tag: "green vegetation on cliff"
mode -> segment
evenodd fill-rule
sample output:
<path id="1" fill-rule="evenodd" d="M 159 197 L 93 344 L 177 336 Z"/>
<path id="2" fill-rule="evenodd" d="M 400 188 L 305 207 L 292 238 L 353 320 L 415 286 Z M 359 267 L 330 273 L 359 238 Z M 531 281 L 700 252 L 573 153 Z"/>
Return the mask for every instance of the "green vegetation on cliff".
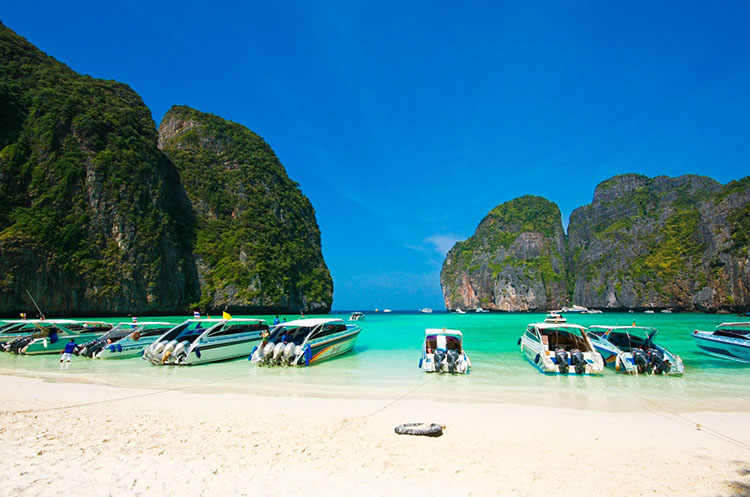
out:
<path id="1" fill-rule="evenodd" d="M 175 106 L 165 116 L 159 128 L 161 147 L 178 167 L 183 184 L 198 216 L 198 234 L 195 253 L 198 258 L 202 285 L 201 307 L 212 308 L 256 309 L 325 312 L 331 308 L 333 287 L 331 278 L 321 253 L 319 228 L 316 223 L 314 209 L 297 184 L 288 177 L 284 168 L 266 142 L 244 126 L 182 106 Z"/>
<path id="2" fill-rule="evenodd" d="M 748 301 L 747 289 L 742 282 L 748 268 L 735 256 L 747 251 L 747 216 L 750 197 L 750 184 L 746 178 L 723 186 L 711 178 L 693 175 L 686 175 L 674 178 L 662 176 L 654 178 L 630 174 L 613 177 L 600 184 L 596 190 L 593 203 L 578 209 L 572 214 L 569 229 L 571 271 L 575 280 L 574 295 L 576 303 L 592 307 L 640 308 L 645 307 L 672 307 L 686 309 L 707 309 L 730 308 Z"/>
<path id="3" fill-rule="evenodd" d="M 448 308 L 486 306 L 492 309 L 512 310 L 504 307 L 515 305 L 511 302 L 517 297 L 503 294 L 494 296 L 496 284 L 505 292 L 507 288 L 530 289 L 534 300 L 530 307 L 537 309 L 560 306 L 567 302 L 567 286 L 564 262 L 564 235 L 559 208 L 553 203 L 541 197 L 528 195 L 497 205 L 481 222 L 472 237 L 465 241 L 456 243 L 449 253 L 443 265 L 441 279 Z M 463 294 L 476 296 L 476 301 L 468 302 Z M 523 241 L 518 238 L 525 234 Z"/>
<path id="4" fill-rule="evenodd" d="M 172 164 L 158 151 L 155 124 L 140 97 L 124 84 L 81 76 L 45 54 L 0 24 L 0 199 L 0 274 L 1 307 L 5 312 L 27 306 L 21 299 L 25 288 L 34 288 L 42 306 L 51 312 L 154 312 L 181 309 L 196 296 L 197 284 L 190 252 L 194 239 L 193 217 Z M 18 246 L 33 254 L 19 255 Z M 24 264 L 33 259 L 35 268 Z"/>
<path id="5" fill-rule="evenodd" d="M 596 308 L 635 308 L 664 307 L 707 310 L 743 310 L 750 306 L 750 266 L 747 262 L 750 240 L 750 176 L 722 185 L 710 178 L 696 175 L 651 178 L 636 174 L 625 174 L 608 179 L 597 186 L 592 203 L 577 209 L 571 215 L 567 239 L 560 234 L 559 212 L 554 204 L 538 197 L 527 196 L 499 205 L 487 215 L 471 238 L 455 245 L 446 258 L 440 276 L 447 308 L 465 307 L 484 301 L 493 309 L 528 310 L 539 307 L 539 291 L 545 290 L 547 308 L 560 307 L 553 303 L 562 302 L 559 286 L 564 283 L 573 303 Z"/>

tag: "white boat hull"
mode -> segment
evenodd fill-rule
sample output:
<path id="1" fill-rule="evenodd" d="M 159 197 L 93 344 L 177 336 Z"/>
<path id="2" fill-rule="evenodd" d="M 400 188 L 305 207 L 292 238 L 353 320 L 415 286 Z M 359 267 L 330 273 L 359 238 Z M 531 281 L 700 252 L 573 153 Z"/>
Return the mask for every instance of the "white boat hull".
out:
<path id="1" fill-rule="evenodd" d="M 528 361 L 543 373 L 548 374 L 562 374 L 554 356 L 550 351 L 542 350 L 538 343 L 529 339 L 524 335 L 521 339 L 521 349 Z M 586 365 L 584 375 L 599 375 L 603 374 L 604 368 L 604 362 L 600 354 L 596 352 L 582 352 Z M 572 375 L 576 375 L 575 369 L 570 367 L 567 374 Z"/>

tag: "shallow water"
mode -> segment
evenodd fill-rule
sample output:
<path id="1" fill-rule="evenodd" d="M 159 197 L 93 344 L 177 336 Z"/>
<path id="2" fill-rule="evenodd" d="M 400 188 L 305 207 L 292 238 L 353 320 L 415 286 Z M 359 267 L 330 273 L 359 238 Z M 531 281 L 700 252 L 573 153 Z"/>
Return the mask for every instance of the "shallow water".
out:
<path id="1" fill-rule="evenodd" d="M 359 322 L 362 332 L 353 351 L 344 356 L 306 368 L 269 368 L 256 366 L 243 359 L 189 367 L 156 367 L 138 358 L 105 361 L 76 357 L 69 363 L 59 364 L 59 356 L 18 356 L 0 352 L 0 374 L 39 377 L 49 381 L 84 381 L 140 388 L 183 389 L 195 392 L 243 392 L 267 395 L 303 395 L 366 398 L 420 398 L 465 402 L 501 402 L 560 406 L 596 410 L 622 410 L 645 409 L 684 411 L 710 410 L 727 411 L 750 411 L 750 366 L 710 357 L 698 351 L 690 336 L 694 329 L 712 330 L 718 323 L 743 319 L 730 315 L 609 313 L 594 315 L 567 315 L 568 321 L 586 326 L 597 324 L 611 325 L 636 323 L 658 328 L 660 332 L 656 341 L 683 358 L 685 366 L 684 377 L 628 376 L 608 370 L 600 377 L 546 376 L 526 361 L 516 343 L 527 324 L 544 320 L 544 314 L 447 314 L 367 313 L 365 320 Z M 424 329 L 444 327 L 462 330 L 464 337 L 464 347 L 473 362 L 470 375 L 425 374 L 418 366 Z M 186 317 L 159 318 L 178 324 Z M 348 319 L 348 313 L 330 315 Z M 274 316 L 260 316 L 271 322 Z"/>

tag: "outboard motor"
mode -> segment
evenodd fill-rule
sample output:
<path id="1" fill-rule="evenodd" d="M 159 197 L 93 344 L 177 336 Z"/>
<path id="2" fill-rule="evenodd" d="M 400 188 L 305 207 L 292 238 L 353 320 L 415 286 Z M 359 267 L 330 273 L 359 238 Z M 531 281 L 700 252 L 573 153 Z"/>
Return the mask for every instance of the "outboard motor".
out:
<path id="1" fill-rule="evenodd" d="M 273 351 L 272 357 L 275 364 L 279 364 L 281 361 L 283 357 L 283 353 L 285 345 L 287 345 L 282 342 L 278 342 L 280 343 L 275 344 Z"/>
<path id="2" fill-rule="evenodd" d="M 290 342 L 285 345 L 283 352 L 283 362 L 288 365 L 292 363 L 295 355 L 295 351 L 296 343 Z"/>
<path id="3" fill-rule="evenodd" d="M 446 351 L 442 349 L 437 349 L 434 353 L 434 357 L 435 371 L 438 372 L 442 372 L 442 365 L 446 355 Z"/>
<path id="4" fill-rule="evenodd" d="M 74 352 L 74 354 L 83 356 L 88 357 L 93 357 L 96 353 L 100 351 L 104 348 L 106 344 L 105 340 L 101 339 L 96 339 L 98 340 L 93 340 L 86 343 L 81 348 Z"/>
<path id="5" fill-rule="evenodd" d="M 642 374 L 650 372 L 650 368 L 648 356 L 644 350 L 640 349 L 634 349 L 632 352 L 633 357 L 638 373 Z"/>
<path id="6" fill-rule="evenodd" d="M 177 344 L 176 340 L 172 340 L 166 344 L 161 354 L 161 362 L 164 363 L 168 360 L 171 355 Z"/>
<path id="7" fill-rule="evenodd" d="M 172 354 L 173 358 L 174 358 L 175 362 L 180 362 L 179 361 L 183 356 L 187 356 L 187 352 L 190 346 L 190 342 L 186 340 L 176 345 Z"/>
<path id="8" fill-rule="evenodd" d="M 578 348 L 573 348 L 570 353 L 571 359 L 571 364 L 574 366 L 576 374 L 581 375 L 585 374 L 586 368 L 586 362 L 583 354 Z"/>
<path id="9" fill-rule="evenodd" d="M 447 350 L 447 359 L 448 371 L 451 373 L 455 373 L 457 368 L 458 360 L 458 353 L 455 349 Z"/>
<path id="10" fill-rule="evenodd" d="M 166 345 L 166 342 L 162 341 L 156 343 L 153 347 L 149 347 L 151 353 L 154 357 L 158 357 L 164 349 Z"/>
<path id="11" fill-rule="evenodd" d="M 265 344 L 265 346 L 261 352 L 261 360 L 264 364 L 268 364 L 272 361 L 274 352 L 275 344 L 270 342 Z"/>
<path id="12" fill-rule="evenodd" d="M 560 374 L 568 374 L 569 368 L 568 361 L 568 357 L 566 351 L 562 348 L 556 348 L 554 353 Z"/>
<path id="13" fill-rule="evenodd" d="M 9 342 L 7 350 L 10 352 L 16 354 L 20 354 L 20 351 L 34 339 L 31 337 L 22 337 Z"/>
<path id="14" fill-rule="evenodd" d="M 654 348 L 650 348 L 648 352 L 649 361 L 649 365 L 652 370 L 655 374 L 660 374 L 668 372 L 670 370 L 671 366 L 668 360 L 665 362 L 663 354 L 660 350 Z"/>

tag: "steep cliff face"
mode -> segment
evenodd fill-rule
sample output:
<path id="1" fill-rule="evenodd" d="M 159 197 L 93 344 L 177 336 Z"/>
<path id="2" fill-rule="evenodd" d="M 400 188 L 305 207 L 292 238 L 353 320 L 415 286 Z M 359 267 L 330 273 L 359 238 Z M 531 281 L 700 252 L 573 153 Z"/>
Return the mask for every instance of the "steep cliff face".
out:
<path id="1" fill-rule="evenodd" d="M 651 178 L 631 174 L 614 177 L 597 186 L 592 204 L 577 209 L 571 214 L 569 230 L 570 271 L 574 276 L 574 301 L 580 305 L 603 308 L 659 308 L 670 307 L 689 310 L 735 309 L 750 305 L 750 270 L 747 233 L 750 196 L 750 178 L 735 181 L 723 186 L 712 179 L 698 176 L 662 177 Z"/>
<path id="2" fill-rule="evenodd" d="M 592 203 L 577 209 L 571 215 L 567 241 L 562 233 L 557 206 L 537 197 L 523 197 L 499 206 L 488 215 L 470 239 L 456 244 L 444 262 L 441 279 L 447 309 L 481 307 L 490 309 L 519 311 L 557 308 L 568 302 L 593 308 L 629 309 L 672 308 L 683 310 L 745 310 L 750 308 L 750 176 L 723 186 L 711 178 L 689 175 L 674 178 L 662 176 L 654 178 L 627 173 L 610 179 L 597 186 Z M 565 281 L 572 297 L 567 297 Z"/>
<path id="3" fill-rule="evenodd" d="M 25 291 L 31 292 L 47 315 L 182 312 L 189 302 L 197 300 L 197 276 L 191 251 L 195 238 L 194 216 L 173 164 L 158 150 L 155 125 L 140 97 L 124 84 L 82 76 L 43 53 L 0 23 L 0 249 L 0 313 L 8 314 L 31 309 Z"/>
<path id="4" fill-rule="evenodd" d="M 284 168 L 268 145 L 258 135 L 238 124 L 182 106 L 175 106 L 165 115 L 159 127 L 159 146 L 177 166 L 184 186 L 196 212 L 198 221 L 196 253 L 201 289 L 200 307 L 211 309 L 227 309 L 234 312 L 329 312 L 332 302 L 333 283 L 321 253 L 320 234 L 313 208 L 296 183 L 289 179 Z"/>
<path id="5" fill-rule="evenodd" d="M 447 309 L 472 309 L 476 307 L 500 311 L 528 311 L 558 308 L 568 303 L 565 262 L 566 242 L 559 209 L 554 203 L 537 196 L 524 196 L 497 206 L 481 222 L 472 237 L 463 242 L 459 242 L 449 251 L 441 272 L 441 283 Z"/>

